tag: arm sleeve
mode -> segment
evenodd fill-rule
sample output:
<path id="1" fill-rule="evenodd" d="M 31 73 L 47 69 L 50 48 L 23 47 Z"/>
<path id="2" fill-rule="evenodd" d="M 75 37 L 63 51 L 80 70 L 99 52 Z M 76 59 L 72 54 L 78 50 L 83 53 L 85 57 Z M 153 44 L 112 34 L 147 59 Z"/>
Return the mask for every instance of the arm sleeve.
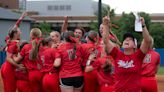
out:
<path id="1" fill-rule="evenodd" d="M 111 52 L 110 54 L 113 58 L 115 60 L 119 54 L 119 52 L 122 52 L 116 47 L 114 47 Z"/>
<path id="2" fill-rule="evenodd" d="M 142 49 L 138 49 L 136 52 L 136 56 L 138 57 L 135 57 L 141 60 L 139 61 L 143 61 L 143 60 L 146 54 L 145 54 L 140 50 Z"/>
<path id="3" fill-rule="evenodd" d="M 82 66 L 86 67 L 84 66 L 86 66 L 86 62 L 87 62 L 89 56 L 88 49 L 87 47 L 83 46 L 82 45 L 81 50 L 82 56 L 81 54 L 82 58 Z"/>
<path id="4" fill-rule="evenodd" d="M 61 58 L 61 51 L 63 51 L 59 48 L 54 50 L 55 53 L 54 54 L 55 58 Z"/>
<path id="5" fill-rule="evenodd" d="M 14 54 L 18 53 L 19 49 L 18 51 L 18 45 L 16 44 L 15 44 L 8 46 L 7 51 L 8 52 Z"/>

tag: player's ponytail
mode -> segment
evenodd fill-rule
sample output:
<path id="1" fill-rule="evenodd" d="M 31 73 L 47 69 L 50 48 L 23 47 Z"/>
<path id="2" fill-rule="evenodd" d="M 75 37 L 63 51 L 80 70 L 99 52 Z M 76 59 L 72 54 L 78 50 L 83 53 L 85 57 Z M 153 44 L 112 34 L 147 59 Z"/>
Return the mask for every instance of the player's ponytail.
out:
<path id="1" fill-rule="evenodd" d="M 74 58 L 75 60 L 76 54 L 76 40 L 73 32 L 72 31 L 68 31 L 64 33 L 64 38 L 66 42 L 74 43 L 73 49 L 73 53 L 72 53 L 70 58 L 73 60 Z"/>
<path id="2" fill-rule="evenodd" d="M 36 60 L 38 55 L 40 44 L 40 39 L 42 34 L 41 30 L 37 28 L 33 28 L 31 31 L 30 36 L 31 34 L 32 39 L 33 39 L 31 43 L 32 47 L 31 51 L 30 52 L 29 59 L 32 60 Z"/>

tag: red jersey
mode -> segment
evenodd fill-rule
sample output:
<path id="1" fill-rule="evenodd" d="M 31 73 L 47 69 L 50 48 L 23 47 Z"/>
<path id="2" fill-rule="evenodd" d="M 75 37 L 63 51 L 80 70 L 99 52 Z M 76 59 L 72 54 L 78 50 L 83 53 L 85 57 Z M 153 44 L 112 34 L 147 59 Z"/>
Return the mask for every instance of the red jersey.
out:
<path id="1" fill-rule="evenodd" d="M 146 55 L 143 61 L 142 68 L 142 76 L 145 77 L 154 77 L 155 76 L 157 72 L 158 66 L 160 63 L 160 54 L 157 52 L 153 50 L 149 50 Z"/>
<path id="2" fill-rule="evenodd" d="M 141 74 L 142 62 L 145 55 L 139 48 L 135 53 L 134 53 L 130 55 L 126 55 L 120 50 L 115 47 L 114 47 L 110 54 L 113 58 L 116 61 L 114 62 L 115 68 L 115 81 L 116 79 L 115 87 L 115 91 L 118 92 L 140 92 L 141 90 Z"/>
<path id="3" fill-rule="evenodd" d="M 110 72 L 106 72 L 108 73 L 104 72 L 104 71 L 102 67 L 105 63 L 107 59 L 110 59 L 112 62 L 112 57 L 104 57 L 102 58 L 98 58 L 95 62 L 94 61 L 92 65 L 94 69 L 97 69 L 97 75 L 98 81 L 100 85 L 108 84 L 109 85 L 113 85 L 114 83 L 114 67 L 112 67 L 112 71 Z"/>
<path id="4" fill-rule="evenodd" d="M 83 56 L 80 56 L 83 58 L 83 62 L 82 65 L 85 66 L 86 66 L 86 63 L 89 57 L 90 53 L 95 53 L 97 58 L 101 56 L 101 54 L 103 47 L 100 45 L 96 45 L 93 43 L 89 43 L 85 44 L 81 44 L 83 52 L 82 50 L 83 54 Z"/>
<path id="5" fill-rule="evenodd" d="M 75 77 L 76 76 L 83 76 L 83 73 L 81 67 L 81 56 L 83 56 L 82 53 L 81 49 L 82 50 L 80 45 L 73 43 L 66 43 L 68 42 L 61 44 L 61 46 L 59 48 L 59 53 L 61 56 L 61 60 L 62 62 L 59 74 L 59 78 Z M 72 56 L 73 51 L 74 53 L 74 47 L 76 44 L 76 50 L 75 59 L 72 60 L 71 58 Z"/>
<path id="6" fill-rule="evenodd" d="M 28 74 L 27 70 L 22 70 L 18 68 L 16 68 L 15 71 L 15 77 L 19 80 L 28 80 Z M 25 67 L 26 60 L 24 58 L 21 62 L 21 65 L 22 63 Z"/>
<path id="7" fill-rule="evenodd" d="M 19 50 L 18 42 L 19 43 L 18 41 L 12 41 L 8 43 L 7 46 L 7 52 L 11 53 L 12 54 L 18 54 Z"/>
<path id="8" fill-rule="evenodd" d="M 39 60 L 30 60 L 29 57 L 30 52 L 32 48 L 32 45 L 30 44 L 26 44 L 22 49 L 20 53 L 21 56 L 23 57 L 25 66 L 28 70 L 33 69 L 38 69 L 38 64 Z"/>
<path id="9" fill-rule="evenodd" d="M 42 69 L 43 65 L 41 58 L 41 55 L 43 55 L 43 53 L 47 48 L 43 46 L 41 46 L 39 47 L 38 58 L 38 63 L 37 61 L 39 69 Z"/>
<path id="10" fill-rule="evenodd" d="M 18 42 L 19 41 L 9 41 L 11 42 L 7 43 L 7 46 L 6 51 L 11 54 L 11 58 L 13 58 L 14 54 L 16 57 L 19 51 Z M 14 69 L 16 68 L 14 67 L 13 67 L 14 66 L 10 63 L 6 61 L 3 65 L 4 66 L 8 67 L 12 67 Z"/>
<path id="11" fill-rule="evenodd" d="M 59 54 L 57 54 L 57 50 L 53 48 L 47 48 L 41 53 L 40 58 L 40 59 L 42 63 L 42 67 L 41 71 L 44 72 L 54 72 L 52 73 L 56 72 L 58 71 L 54 68 L 54 66 L 53 65 L 56 57 L 57 59 L 59 56 Z"/>

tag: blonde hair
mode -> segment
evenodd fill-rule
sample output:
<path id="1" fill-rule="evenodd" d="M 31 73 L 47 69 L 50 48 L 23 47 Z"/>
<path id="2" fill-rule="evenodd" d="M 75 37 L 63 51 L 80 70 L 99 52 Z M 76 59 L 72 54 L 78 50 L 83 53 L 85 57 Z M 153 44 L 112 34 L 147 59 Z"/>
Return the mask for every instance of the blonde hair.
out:
<path id="1" fill-rule="evenodd" d="M 38 55 L 40 45 L 40 41 L 38 42 L 35 40 L 33 40 L 32 43 L 32 50 L 30 52 L 29 59 L 32 60 L 36 60 Z M 42 33 L 40 29 L 38 28 L 33 28 L 31 31 L 31 35 L 35 38 L 40 38 L 42 35 Z"/>
<path id="2" fill-rule="evenodd" d="M 42 33 L 40 29 L 38 28 L 34 28 L 32 29 L 31 30 L 31 34 L 36 38 L 40 38 L 42 35 Z"/>
<path id="3" fill-rule="evenodd" d="M 57 31 L 52 31 L 50 34 L 50 36 L 55 34 L 56 35 L 60 37 L 60 33 Z"/>

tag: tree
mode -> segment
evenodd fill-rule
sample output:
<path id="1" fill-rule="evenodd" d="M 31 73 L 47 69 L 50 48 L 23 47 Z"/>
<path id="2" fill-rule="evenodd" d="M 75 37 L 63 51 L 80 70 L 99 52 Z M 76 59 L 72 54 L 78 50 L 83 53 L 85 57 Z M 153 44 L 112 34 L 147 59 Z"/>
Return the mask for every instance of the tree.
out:
<path id="1" fill-rule="evenodd" d="M 123 12 L 121 17 L 117 22 L 116 20 L 116 24 L 119 26 L 118 30 L 115 30 L 116 35 L 117 35 L 120 40 L 124 40 L 121 38 L 123 38 L 123 34 L 127 32 L 128 32 L 132 33 L 135 37 L 135 39 L 136 37 L 139 43 L 140 43 L 142 39 L 142 37 L 141 33 L 137 32 L 134 31 L 135 16 L 134 16 L 132 12 L 128 14 L 127 14 Z M 144 17 L 145 21 L 145 22 L 146 23 L 148 30 L 151 22 L 151 19 L 149 15 L 149 14 L 142 12 L 140 12 L 140 16 Z"/>
<path id="2" fill-rule="evenodd" d="M 114 20 L 115 13 L 113 8 L 112 10 L 110 7 L 111 6 L 105 5 L 103 5 L 102 8 L 102 17 L 109 15 L 112 21 L 113 20 Z M 91 30 L 99 31 L 97 30 L 99 30 L 98 23 L 99 22 L 91 22 L 90 25 Z M 98 18 L 98 11 L 96 11 L 95 14 Z"/>
<path id="3" fill-rule="evenodd" d="M 152 36 L 154 40 L 154 47 L 157 48 L 164 48 L 164 43 L 163 45 L 164 39 L 163 40 L 164 35 L 164 31 L 163 33 L 164 29 L 164 23 L 152 23 L 150 26 L 150 33 Z"/>
<path id="4" fill-rule="evenodd" d="M 42 22 L 38 24 L 34 24 L 33 27 L 41 28 L 39 29 L 42 31 L 43 37 L 46 37 L 48 34 L 49 36 L 49 34 L 52 30 L 51 29 L 51 25 L 45 21 L 43 22 Z"/>

